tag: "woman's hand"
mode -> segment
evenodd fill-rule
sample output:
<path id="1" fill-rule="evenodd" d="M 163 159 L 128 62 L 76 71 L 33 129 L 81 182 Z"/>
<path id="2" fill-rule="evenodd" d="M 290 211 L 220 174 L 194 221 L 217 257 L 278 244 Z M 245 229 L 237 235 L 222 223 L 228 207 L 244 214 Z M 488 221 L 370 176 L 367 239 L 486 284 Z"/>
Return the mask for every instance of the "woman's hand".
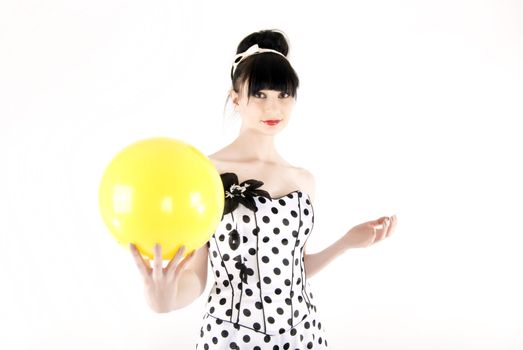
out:
<path id="1" fill-rule="evenodd" d="M 346 248 L 358 248 L 367 247 L 382 240 L 387 237 L 388 237 L 393 233 L 397 223 L 397 219 L 395 215 L 391 217 L 383 217 L 376 220 L 363 223 L 354 227 L 347 232 L 343 238 L 344 244 Z"/>
<path id="2" fill-rule="evenodd" d="M 138 268 L 144 279 L 146 297 L 150 307 L 157 312 L 168 312 L 173 310 L 176 304 L 176 297 L 178 282 L 185 265 L 191 260 L 194 255 L 195 250 L 180 262 L 185 251 L 185 246 L 180 247 L 175 255 L 165 268 L 163 268 L 162 261 L 162 250 L 160 245 L 156 244 L 154 248 L 154 259 L 151 267 L 150 261 L 142 256 L 134 244 L 130 243 L 130 248 Z"/>

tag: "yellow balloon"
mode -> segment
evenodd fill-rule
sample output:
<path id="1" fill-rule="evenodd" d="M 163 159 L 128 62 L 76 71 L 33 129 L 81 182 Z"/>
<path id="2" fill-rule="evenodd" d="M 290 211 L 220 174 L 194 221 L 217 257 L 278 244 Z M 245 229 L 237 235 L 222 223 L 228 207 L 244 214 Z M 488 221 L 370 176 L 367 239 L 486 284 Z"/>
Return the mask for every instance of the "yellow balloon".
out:
<path id="1" fill-rule="evenodd" d="M 183 244 L 187 247 L 185 255 L 207 243 L 221 220 L 224 206 L 224 189 L 220 176 L 211 161 L 193 146 L 175 139 L 158 137 L 139 141 L 125 148 L 115 156 L 105 170 L 99 189 L 99 205 L 104 222 L 118 242 L 128 248 L 130 242 L 134 243 L 143 255 L 154 259 L 154 244 L 159 243 L 162 247 L 162 259 L 171 259 Z"/>

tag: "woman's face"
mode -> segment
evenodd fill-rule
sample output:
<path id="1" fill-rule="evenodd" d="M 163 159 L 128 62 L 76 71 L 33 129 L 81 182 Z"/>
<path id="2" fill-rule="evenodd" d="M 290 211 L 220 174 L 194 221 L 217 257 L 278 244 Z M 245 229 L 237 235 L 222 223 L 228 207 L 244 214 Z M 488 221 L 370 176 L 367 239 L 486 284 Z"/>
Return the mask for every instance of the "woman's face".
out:
<path id="1" fill-rule="evenodd" d="M 257 92 L 249 99 L 247 95 L 248 88 L 245 83 L 239 94 L 232 90 L 231 97 L 236 109 L 239 113 L 242 119 L 242 130 L 250 129 L 265 134 L 274 135 L 283 129 L 287 124 L 290 118 L 296 99 L 285 92 L 273 90 L 261 90 Z"/>

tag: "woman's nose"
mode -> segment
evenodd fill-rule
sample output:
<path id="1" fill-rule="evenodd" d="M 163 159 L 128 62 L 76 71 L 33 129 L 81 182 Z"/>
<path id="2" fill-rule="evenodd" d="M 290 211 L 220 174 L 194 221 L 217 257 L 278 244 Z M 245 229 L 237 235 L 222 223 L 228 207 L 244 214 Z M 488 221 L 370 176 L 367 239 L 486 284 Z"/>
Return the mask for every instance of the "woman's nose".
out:
<path id="1" fill-rule="evenodd" d="M 273 112 L 278 110 L 280 106 L 279 105 L 279 101 L 276 99 L 269 98 L 266 100 L 265 107 L 266 112 Z"/>

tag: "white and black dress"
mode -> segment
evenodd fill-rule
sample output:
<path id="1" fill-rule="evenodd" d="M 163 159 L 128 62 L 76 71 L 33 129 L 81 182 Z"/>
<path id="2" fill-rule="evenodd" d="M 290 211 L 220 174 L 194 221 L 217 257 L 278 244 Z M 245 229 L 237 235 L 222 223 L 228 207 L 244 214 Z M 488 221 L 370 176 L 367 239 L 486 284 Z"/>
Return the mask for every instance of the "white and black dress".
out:
<path id="1" fill-rule="evenodd" d="M 225 193 L 225 204 L 224 215 L 216 231 L 207 243 L 209 250 L 209 259 L 215 279 L 215 283 L 209 295 L 197 345 L 197 350 L 216 349 L 327 349 L 325 328 L 319 318 L 310 288 L 305 275 L 303 247 L 311 233 L 314 222 L 313 208 L 308 195 L 300 189 L 274 199 L 265 191 L 257 189 L 264 183 L 256 180 L 247 180 L 238 185 L 238 176 L 233 173 L 225 173 L 221 175 Z"/>

